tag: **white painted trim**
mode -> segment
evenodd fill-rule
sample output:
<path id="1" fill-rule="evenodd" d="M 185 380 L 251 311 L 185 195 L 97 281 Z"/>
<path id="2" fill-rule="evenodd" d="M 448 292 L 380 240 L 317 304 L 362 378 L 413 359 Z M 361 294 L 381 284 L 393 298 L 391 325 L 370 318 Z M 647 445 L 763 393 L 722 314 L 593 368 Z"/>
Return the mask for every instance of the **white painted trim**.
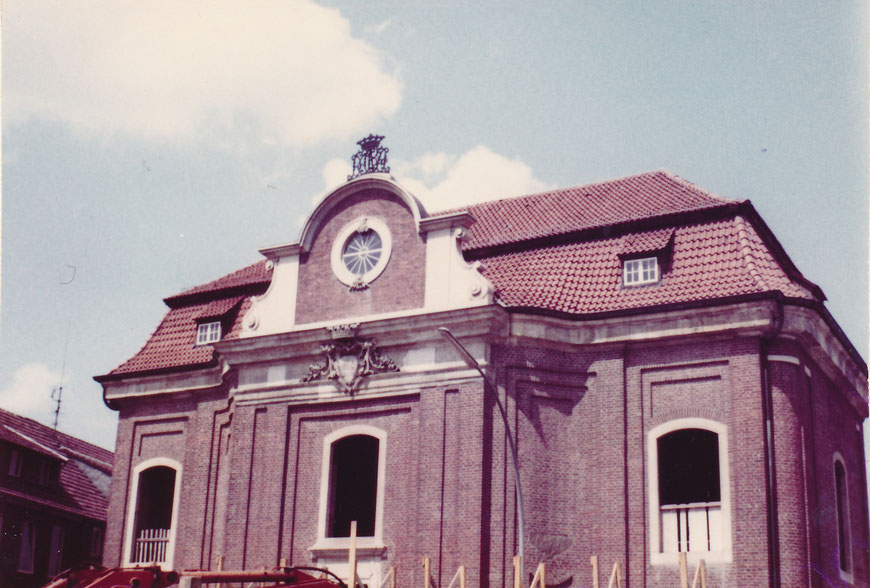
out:
<path id="1" fill-rule="evenodd" d="M 839 525 L 839 519 L 837 516 L 837 535 L 836 539 L 837 553 L 836 557 L 837 567 L 841 579 L 842 579 L 850 584 L 854 584 L 854 547 L 852 535 L 849 489 L 848 482 L 849 478 L 848 471 L 845 460 L 839 452 L 835 451 L 832 458 L 833 465 L 834 499 L 835 513 L 839 497 L 837 490 L 836 473 L 836 464 L 839 462 L 843 469 L 844 477 L 845 503 L 844 507 L 845 517 L 845 531 L 848 538 L 849 560 L 849 570 L 843 570 L 840 564 L 839 554 L 840 550 Z"/>
<path id="2" fill-rule="evenodd" d="M 270 258 L 272 265 L 272 277 L 267 290 L 263 294 L 252 298 L 250 308 L 242 319 L 242 330 L 239 337 L 244 338 L 265 335 L 292 330 L 295 322 L 299 267 L 299 257 L 298 253 Z"/>
<path id="3" fill-rule="evenodd" d="M 461 227 L 445 227 L 427 232 L 426 254 L 424 308 L 419 310 L 426 312 L 493 304 L 494 287 L 481 273 L 481 262 L 466 262 L 461 250 L 461 242 L 467 235 L 467 230 Z"/>
<path id="4" fill-rule="evenodd" d="M 430 384 L 445 386 L 457 384 L 471 380 L 481 379 L 477 371 L 469 369 L 468 371 L 447 373 L 441 370 L 429 372 L 425 377 L 403 378 L 392 378 L 377 382 L 377 386 L 368 386 L 355 392 L 353 396 L 344 393 L 333 383 L 316 383 L 299 385 L 282 383 L 256 386 L 248 388 L 243 392 L 233 396 L 238 406 L 271 404 L 278 403 L 289 405 L 347 402 L 353 402 L 374 397 L 383 398 L 419 394 L 420 388 Z"/>
<path id="5" fill-rule="evenodd" d="M 222 336 L 222 328 L 220 319 L 215 321 L 211 321 L 199 323 L 197 326 L 196 345 L 198 346 L 211 344 L 220 340 Z"/>
<path id="6" fill-rule="evenodd" d="M 678 553 L 662 553 L 660 542 L 660 509 L 658 487 L 658 466 L 657 443 L 658 438 L 670 432 L 685 429 L 702 429 L 718 434 L 720 487 L 722 515 L 725 526 L 721 550 L 712 552 L 689 552 L 687 556 L 689 561 L 694 563 L 703 558 L 706 563 L 730 563 L 732 559 L 731 530 L 732 526 L 731 513 L 730 476 L 728 445 L 728 430 L 726 425 L 706 418 L 691 417 L 672 420 L 655 427 L 647 433 L 647 465 L 649 538 L 650 560 L 653 565 L 676 565 L 678 561 Z"/>
<path id="7" fill-rule="evenodd" d="M 793 356 L 783 355 L 768 355 L 768 362 L 779 362 L 792 364 L 797 366 L 801 366 L 801 362 L 799 358 Z"/>
<path id="8" fill-rule="evenodd" d="M 372 173 L 357 177 L 341 185 L 324 195 L 321 200 L 307 218 L 301 231 L 298 243 L 299 251 L 309 251 L 318 230 L 329 216 L 331 210 L 344 199 L 354 194 L 368 189 L 381 190 L 391 193 L 401 199 L 410 210 L 414 221 L 415 228 L 419 233 L 421 220 L 424 213 L 415 197 L 396 182 L 394 178 L 388 174 L 380 173 Z M 296 248 L 296 244 L 292 244 L 288 247 Z"/>
<path id="9" fill-rule="evenodd" d="M 316 545 L 309 547 L 309 551 L 323 551 L 339 549 L 348 549 L 350 543 L 349 538 L 341 537 L 326 537 L 326 517 L 328 502 L 331 453 L 333 443 L 342 438 L 354 435 L 366 435 L 377 438 L 379 442 L 377 489 L 374 537 L 357 537 L 357 548 L 367 550 L 384 548 L 383 539 L 383 523 L 385 484 L 387 434 L 384 430 L 368 425 L 356 424 L 343 427 L 324 436 L 322 455 L 320 498 L 318 514 L 318 531 Z"/>
<path id="10" fill-rule="evenodd" d="M 659 283 L 660 276 L 659 259 L 657 256 L 650 256 L 639 258 L 631 258 L 623 260 L 623 286 L 629 287 Z M 646 279 L 643 278 L 644 269 L 643 266 L 646 261 L 653 261 L 653 277 Z M 630 276 L 636 273 L 638 277 L 637 280 L 630 280 Z"/>
<path id="11" fill-rule="evenodd" d="M 358 279 L 367 285 L 377 278 L 385 269 L 390 259 L 392 251 L 392 236 L 387 224 L 382 220 L 373 216 L 361 215 L 343 226 L 334 240 L 332 245 L 330 258 L 332 270 L 339 281 L 348 286 L 353 285 Z M 352 235 L 356 234 L 363 224 L 379 236 L 382 246 L 381 255 L 374 267 L 362 275 L 357 275 L 348 270 L 344 263 L 343 258 L 345 247 Z"/>
<path id="12" fill-rule="evenodd" d="M 176 472 L 169 538 L 166 554 L 166 561 L 157 563 L 165 565 L 167 569 L 171 569 L 173 565 L 175 544 L 178 525 L 178 517 L 182 476 L 182 465 L 178 461 L 165 457 L 157 457 L 146 460 L 135 466 L 131 472 L 129 480 L 130 487 L 129 494 L 130 498 L 125 521 L 125 537 L 123 549 L 123 565 L 137 565 L 131 561 L 133 544 L 135 539 L 136 508 L 138 500 L 139 478 L 141 473 L 153 467 L 163 466 L 171 468 Z"/>

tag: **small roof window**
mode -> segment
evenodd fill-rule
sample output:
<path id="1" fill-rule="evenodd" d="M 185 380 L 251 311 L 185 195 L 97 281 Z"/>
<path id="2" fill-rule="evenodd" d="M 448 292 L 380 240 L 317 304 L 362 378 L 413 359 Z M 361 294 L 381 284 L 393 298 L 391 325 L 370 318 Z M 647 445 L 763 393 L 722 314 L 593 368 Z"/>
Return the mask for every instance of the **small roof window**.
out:
<path id="1" fill-rule="evenodd" d="M 199 323 L 197 330 L 197 334 L 196 345 L 203 345 L 213 343 L 219 341 L 221 337 L 221 321 L 214 321 L 212 322 Z"/>
<path id="2" fill-rule="evenodd" d="M 635 286 L 658 283 L 664 270 L 663 265 L 669 256 L 669 252 L 672 248 L 675 231 L 672 227 L 640 233 L 629 234 L 623 237 L 620 249 L 618 254 L 622 261 L 622 282 L 624 286 Z"/>
<path id="3" fill-rule="evenodd" d="M 649 258 L 629 259 L 623 261 L 623 285 L 630 286 L 647 284 L 659 282 L 659 265 L 657 257 L 647 257 Z"/>

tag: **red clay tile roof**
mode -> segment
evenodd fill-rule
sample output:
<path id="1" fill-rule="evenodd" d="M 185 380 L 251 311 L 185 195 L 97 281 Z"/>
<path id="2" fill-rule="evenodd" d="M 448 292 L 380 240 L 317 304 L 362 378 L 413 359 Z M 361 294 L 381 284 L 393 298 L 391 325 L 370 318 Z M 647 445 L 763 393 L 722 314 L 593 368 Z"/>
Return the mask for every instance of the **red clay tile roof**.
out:
<path id="1" fill-rule="evenodd" d="M 267 269 L 267 260 L 263 259 L 244 268 L 207 283 L 189 289 L 164 299 L 167 305 L 171 307 L 178 303 L 184 303 L 185 299 L 199 295 L 225 290 L 261 284 L 268 284 L 271 279 L 271 271 Z"/>
<path id="2" fill-rule="evenodd" d="M 267 260 L 264 259 L 235 272 L 164 299 L 170 309 L 143 347 L 131 358 L 110 372 L 110 375 L 130 374 L 170 368 L 202 366 L 210 364 L 214 358 L 213 347 L 209 345 L 196 345 L 197 321 L 207 318 L 218 318 L 226 316 L 224 339 L 237 337 L 241 327 L 239 320 L 249 308 L 249 297 L 265 291 L 271 278 L 271 271 L 266 269 Z M 247 290 L 248 296 L 237 296 L 239 288 Z"/>
<path id="3" fill-rule="evenodd" d="M 483 262 L 485 276 L 494 284 L 496 300 L 508 308 L 530 308 L 576 314 L 586 314 L 775 291 L 788 296 L 824 300 L 822 293 L 798 273 L 770 234 L 766 244 L 752 223 L 739 216 L 739 207 L 749 202 L 723 199 L 665 171 L 657 171 L 610 181 L 473 205 L 466 209 L 476 220 L 463 244 L 465 254 Z M 109 374 L 122 375 L 172 368 L 199 367 L 214 361 L 212 346 L 195 346 L 196 320 L 226 308 L 225 339 L 237 338 L 241 329 L 241 319 L 250 307 L 252 296 L 266 291 L 271 275 L 265 260 L 165 299 L 170 309 L 141 351 Z M 620 255 L 662 250 L 671 243 L 668 262 L 659 284 L 626 288 L 621 285 Z M 612 229 L 613 236 L 591 235 L 589 230 Z"/>
<path id="4" fill-rule="evenodd" d="M 44 487 L 21 479 L 4 476 L 0 479 L 0 495 L 28 501 L 50 508 L 76 514 L 90 518 L 105 521 L 108 501 L 108 488 L 114 456 L 112 452 L 63 433 L 54 430 L 31 419 L 0 409 L 0 428 L 16 433 L 0 435 L 3 441 L 17 446 L 28 451 L 36 451 L 33 441 L 41 448 L 38 453 L 49 456 L 60 464 L 59 488 Z M 33 442 L 24 442 L 19 433 L 29 438 Z M 64 458 L 59 460 L 58 454 Z"/>
<path id="5" fill-rule="evenodd" d="M 224 316 L 246 297 L 241 296 L 234 297 L 217 299 L 205 305 L 205 307 L 200 311 L 196 317 L 196 319 L 201 321 L 205 319 L 215 319 Z"/>
<path id="6" fill-rule="evenodd" d="M 138 353 L 109 374 L 122 374 L 156 370 L 174 367 L 190 367 L 210 364 L 214 357 L 213 347 L 209 345 L 196 345 L 197 321 L 217 303 L 231 310 L 232 323 L 223 338 L 237 338 L 240 326 L 235 324 L 244 313 L 239 311 L 249 308 L 246 304 L 239 305 L 239 296 L 226 299 L 197 303 L 170 309 L 144 346 Z"/>
<path id="7" fill-rule="evenodd" d="M 644 286 L 624 287 L 621 281 L 621 264 L 619 256 L 623 240 L 619 237 L 533 249 L 481 258 L 485 275 L 495 286 L 497 299 L 507 307 L 534 308 L 574 314 L 586 314 L 750 294 L 778 290 L 789 296 L 813 299 L 812 294 L 805 288 L 791 281 L 767 250 L 754 230 L 738 218 L 681 227 L 675 229 L 671 268 L 666 268 L 659 283 Z"/>
<path id="8" fill-rule="evenodd" d="M 623 178 L 514 198 L 476 204 L 465 208 L 478 221 L 470 228 L 470 237 L 462 245 L 466 251 L 623 223 L 635 220 L 654 218 L 676 213 L 708 209 L 739 202 L 715 195 L 666 171 L 661 170 Z"/>
<path id="9" fill-rule="evenodd" d="M 664 250 L 668 245 L 674 233 L 674 228 L 667 228 L 641 233 L 635 233 L 629 234 L 623 237 L 620 249 L 620 255 L 629 255 L 643 253 L 651 253 Z"/>

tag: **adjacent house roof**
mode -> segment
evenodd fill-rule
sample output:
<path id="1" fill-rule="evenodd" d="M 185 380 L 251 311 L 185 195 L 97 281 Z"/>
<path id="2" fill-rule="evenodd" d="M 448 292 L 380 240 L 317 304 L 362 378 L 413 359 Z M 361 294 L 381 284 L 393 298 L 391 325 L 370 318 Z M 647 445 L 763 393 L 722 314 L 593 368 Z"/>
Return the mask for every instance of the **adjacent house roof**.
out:
<path id="1" fill-rule="evenodd" d="M 725 200 L 666 171 L 656 171 L 614 180 L 473 205 L 463 209 L 476 219 L 462 245 L 465 257 L 482 262 L 483 272 L 495 288 L 495 300 L 509 309 L 563 313 L 580 316 L 598 313 L 721 299 L 770 292 L 821 303 L 825 298 L 820 289 L 801 275 L 748 201 Z M 264 260 L 216 280 L 165 299 L 170 310 L 140 352 L 105 377 L 209 365 L 215 362 L 212 346 L 195 346 L 197 320 L 208 316 L 222 319 L 226 325 L 224 338 L 236 338 L 251 297 L 266 291 L 272 274 Z M 652 285 L 625 287 L 621 279 L 621 258 L 629 255 L 667 250 L 660 282 Z"/>
<path id="2" fill-rule="evenodd" d="M 0 440 L 27 452 L 36 453 L 59 464 L 59 487 L 43 487 L 23 479 L 6 476 L 0 477 L 0 496 L 26 501 L 40 506 L 99 520 L 106 520 L 109 486 L 114 456 L 112 452 L 63 433 L 54 430 L 31 419 L 0 409 Z"/>

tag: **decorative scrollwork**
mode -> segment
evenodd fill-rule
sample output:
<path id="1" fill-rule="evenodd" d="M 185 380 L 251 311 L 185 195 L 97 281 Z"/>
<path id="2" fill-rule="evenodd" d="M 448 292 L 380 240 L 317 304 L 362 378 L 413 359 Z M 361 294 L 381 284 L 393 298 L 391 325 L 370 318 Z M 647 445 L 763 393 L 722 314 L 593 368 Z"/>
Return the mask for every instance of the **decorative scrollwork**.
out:
<path id="1" fill-rule="evenodd" d="M 389 149 L 385 147 L 381 147 L 380 143 L 384 138 L 384 136 L 371 134 L 369 136 L 357 142 L 361 149 L 352 157 L 353 169 L 353 173 L 346 178 L 350 180 L 364 174 L 373 173 L 390 173 L 390 168 L 387 164 L 387 156 Z"/>
<path id="2" fill-rule="evenodd" d="M 356 324 L 329 328 L 335 342 L 321 346 L 321 351 L 325 357 L 323 361 L 310 365 L 308 374 L 300 380 L 305 383 L 320 379 L 335 380 L 346 394 L 353 395 L 364 377 L 378 373 L 400 371 L 394 361 L 381 355 L 374 341 L 355 337 Z"/>

